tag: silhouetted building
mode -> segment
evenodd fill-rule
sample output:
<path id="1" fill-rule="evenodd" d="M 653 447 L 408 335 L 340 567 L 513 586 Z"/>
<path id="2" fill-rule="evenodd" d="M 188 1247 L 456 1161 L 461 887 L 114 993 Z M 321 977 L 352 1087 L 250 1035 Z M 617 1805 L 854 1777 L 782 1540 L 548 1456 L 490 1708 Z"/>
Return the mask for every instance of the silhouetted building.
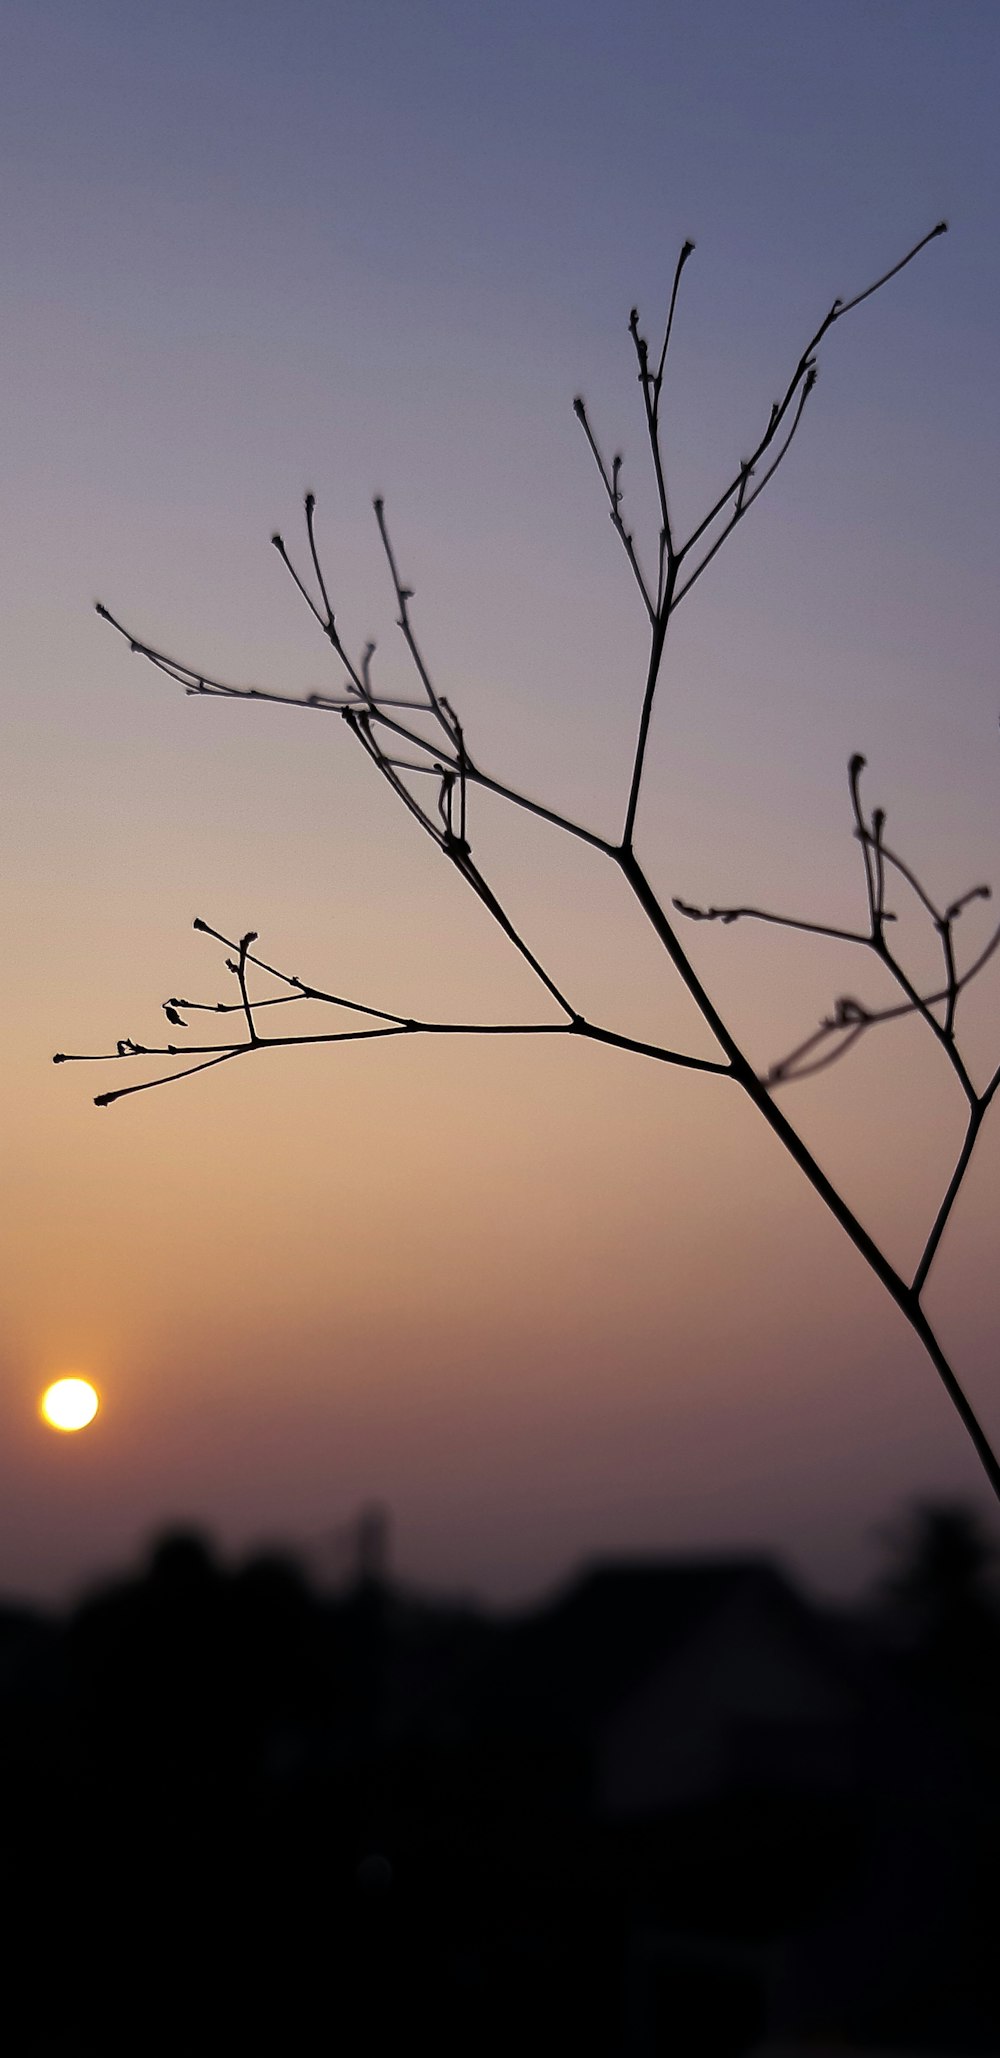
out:
<path id="1" fill-rule="evenodd" d="M 766 1560 L 655 1561 L 596 1565 L 540 1607 L 506 1616 L 411 1594 L 389 1580 L 381 1540 L 355 1558 L 353 1583 L 321 1597 L 291 1560 L 272 1553 L 230 1571 L 198 1536 L 164 1538 L 141 1573 L 89 1598 L 65 1623 L 0 1608 L 0 1918 L 9 2016 L 26 2016 L 17 2058 L 250 2049 L 395 2051 L 431 2037 L 438 2058 L 565 2051 L 574 2058 L 749 2058 L 765 2037 L 828 2037 L 834 2046 L 981 2053 L 1000 2049 L 994 1961 L 998 1916 L 1000 1633 L 971 1539 L 954 1522 L 924 1531 L 888 1609 L 849 1619 L 815 1608 Z M 67 1908 L 73 1919 L 60 1938 L 61 1978 L 48 1975 L 53 1921 Z"/>

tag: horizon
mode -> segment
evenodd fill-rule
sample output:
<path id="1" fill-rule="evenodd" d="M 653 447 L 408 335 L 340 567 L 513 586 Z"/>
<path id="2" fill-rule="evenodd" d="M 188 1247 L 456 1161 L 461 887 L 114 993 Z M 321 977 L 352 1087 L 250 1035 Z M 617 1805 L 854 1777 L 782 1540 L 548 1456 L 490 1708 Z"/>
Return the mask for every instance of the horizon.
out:
<path id="1" fill-rule="evenodd" d="M 871 1613 L 891 1592 L 891 1575 L 915 1549 L 921 1517 L 972 1513 L 964 1504 L 921 1503 L 906 1511 L 906 1517 L 880 1526 L 881 1565 L 855 1593 L 832 1593 L 802 1574 L 779 1550 L 706 1547 L 624 1553 L 588 1551 L 535 1590 L 502 1596 L 483 1594 L 471 1588 L 410 1579 L 394 1562 L 391 1510 L 364 1508 L 325 1535 L 300 1540 L 260 1537 L 228 1550 L 206 1526 L 167 1523 L 147 1534 L 125 1563 L 97 1568 L 73 1591 L 25 1596 L 0 1587 L 0 1611 L 69 1615 L 106 1596 L 149 1579 L 163 1550 L 194 1545 L 221 1579 L 236 1578 L 262 1564 L 287 1566 L 317 1603 L 336 1602 L 372 1585 L 406 1603 L 501 1621 L 544 1613 L 596 1578 L 696 1572 L 763 1571 L 773 1573 L 815 1612 L 836 1617 Z M 985 1526 L 978 1531 L 988 1548 L 1000 1548 L 1000 1535 Z M 372 1537 L 372 1523 L 378 1524 L 377 1544 Z"/>

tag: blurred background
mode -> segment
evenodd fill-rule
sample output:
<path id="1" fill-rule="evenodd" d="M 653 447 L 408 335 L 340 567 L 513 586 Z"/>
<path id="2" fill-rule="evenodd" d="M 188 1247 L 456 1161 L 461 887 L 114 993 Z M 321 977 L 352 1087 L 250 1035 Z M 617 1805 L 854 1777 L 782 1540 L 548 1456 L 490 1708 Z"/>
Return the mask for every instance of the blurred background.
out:
<path id="1" fill-rule="evenodd" d="M 51 1067 L 50 1054 L 162 1040 L 165 997 L 229 998 L 220 952 L 190 924 L 257 931 L 272 963 L 373 1005 L 440 1019 L 546 1019 L 546 998 L 333 717 L 194 700 L 142 665 L 91 611 L 98 596 L 141 635 L 226 678 L 296 692 L 338 683 L 321 638 L 267 541 L 277 527 L 301 553 L 301 494 L 313 488 L 330 584 L 350 648 L 374 636 L 385 681 L 406 678 L 370 497 L 382 492 L 425 651 L 487 768 L 611 834 L 622 817 L 643 675 L 643 618 L 570 402 L 581 391 L 607 450 L 622 449 L 628 515 L 640 544 L 654 528 L 627 314 L 657 331 L 681 241 L 694 237 L 672 347 L 669 436 L 677 520 L 690 527 L 750 445 L 831 298 L 861 290 L 944 215 L 951 232 L 830 336 L 800 438 L 780 477 L 677 617 L 655 724 L 638 847 L 664 896 L 771 905 L 849 926 L 864 917 L 845 766 L 862 749 L 894 840 L 944 901 L 997 874 L 994 553 L 998 302 L 996 107 L 1000 29 L 994 10 L 898 0 L 803 9 L 791 0 L 587 2 L 220 0 L 141 11 L 115 0 L 7 0 L 0 17 L 2 332 L 5 1077 L 0 1588 L 43 1600 L 77 1594 L 167 1521 L 207 1526 L 229 1552 L 280 1539 L 323 1568 L 339 1525 L 366 1501 L 392 1507 L 394 1565 L 411 1581 L 511 1604 L 542 1594 L 589 1553 L 777 1550 L 822 1593 L 851 1594 L 873 1571 L 878 1523 L 914 1496 L 982 1500 L 973 1454 L 910 1333 L 755 1117 L 719 1084 L 612 1052 L 541 1040 L 410 1041 L 262 1056 L 95 1112 L 126 1067 Z M 712 1051 L 609 867 L 479 797 L 471 820 L 477 860 L 565 991 L 609 1026 Z M 882 1033 L 784 1103 L 896 1263 L 914 1263 L 960 1142 L 962 1105 L 939 1055 L 911 1023 Z M 881 999 L 873 969 L 830 944 L 748 926 L 688 932 L 697 965 L 762 1066 L 807 1035 L 840 992 Z M 986 1134 L 940 1256 L 929 1307 L 987 1426 L 997 1436 L 996 1130 Z M 91 1430 L 61 1438 L 38 1423 L 41 1387 L 69 1371 L 95 1380 L 103 1407 Z M 979 1079 L 996 1059 L 996 971 L 967 996 L 967 1049 Z M 933 938 L 912 927 L 908 962 L 930 977 Z M 970 954 L 990 910 L 962 918 Z"/>

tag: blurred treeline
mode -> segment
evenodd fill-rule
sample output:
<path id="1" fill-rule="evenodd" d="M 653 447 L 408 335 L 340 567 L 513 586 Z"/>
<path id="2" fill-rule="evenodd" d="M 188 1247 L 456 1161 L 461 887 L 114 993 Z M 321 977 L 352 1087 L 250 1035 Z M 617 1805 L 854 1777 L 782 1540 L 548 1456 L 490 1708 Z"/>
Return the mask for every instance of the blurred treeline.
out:
<path id="1" fill-rule="evenodd" d="M 1000 1622 L 989 1542 L 964 1509 L 920 1510 L 897 1536 L 887 1577 L 867 1607 L 839 1615 L 810 1602 L 764 1560 L 670 1560 L 598 1565 L 531 1612 L 502 1616 L 405 1591 L 369 1550 L 335 1592 L 319 1591 L 293 1558 L 271 1554 L 226 1567 L 205 1538 L 180 1532 L 160 1539 L 143 1567 L 59 1615 L 0 1607 L 0 1920 L 8 2049 L 17 2054 L 406 2052 L 424 2043 L 436 2054 L 720 2058 L 781 2043 L 948 2053 L 1000 2051 Z"/>

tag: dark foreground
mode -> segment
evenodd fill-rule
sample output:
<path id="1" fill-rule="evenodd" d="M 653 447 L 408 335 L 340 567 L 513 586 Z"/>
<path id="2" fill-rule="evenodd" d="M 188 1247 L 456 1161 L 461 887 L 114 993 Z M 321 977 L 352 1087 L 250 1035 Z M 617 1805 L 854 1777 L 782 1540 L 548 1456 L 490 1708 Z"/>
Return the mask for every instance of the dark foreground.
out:
<path id="1" fill-rule="evenodd" d="M 270 1557 L 225 1572 L 196 1538 L 170 1538 L 145 1570 L 59 1619 L 0 1609 L 0 1926 L 7 2047 L 21 2058 L 77 2054 L 409 2052 L 420 2040 L 441 2058 L 553 2052 L 577 2058 L 733 2058 L 756 2051 L 1000 2052 L 997 1933 L 1000 1913 L 1000 1633 L 972 1524 L 956 1514 L 925 1517 L 894 1595 L 867 1617 L 831 1619 L 761 1561 L 599 1567 L 533 1614 L 505 1619 L 410 1598 L 379 1577 L 360 1576 L 336 1598 L 318 1598 L 292 1563 Z"/>

